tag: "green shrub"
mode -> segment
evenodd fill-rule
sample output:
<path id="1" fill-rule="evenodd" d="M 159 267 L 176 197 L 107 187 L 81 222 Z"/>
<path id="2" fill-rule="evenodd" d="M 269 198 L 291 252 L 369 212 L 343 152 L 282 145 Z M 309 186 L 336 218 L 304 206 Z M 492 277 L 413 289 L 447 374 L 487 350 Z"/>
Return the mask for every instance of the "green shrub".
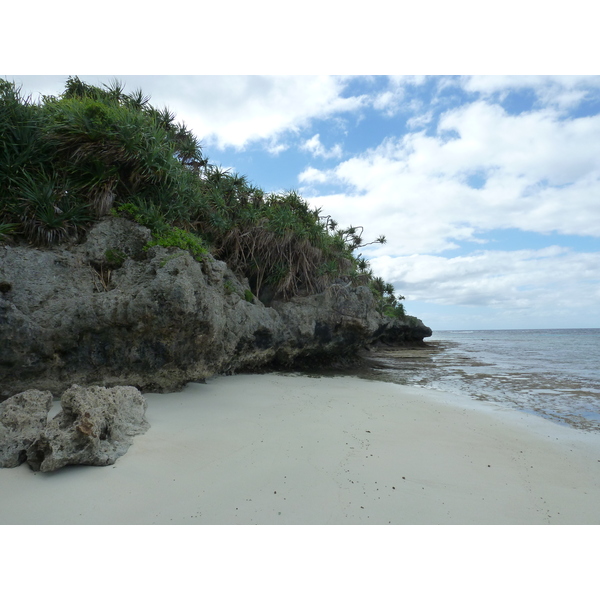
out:
<path id="1" fill-rule="evenodd" d="M 402 319 L 406 317 L 405 309 L 402 303 L 398 302 L 397 301 L 396 306 L 386 306 L 382 313 L 386 316 L 394 318 Z"/>
<path id="2" fill-rule="evenodd" d="M 405 309 L 401 302 L 404 298 L 404 296 L 394 294 L 394 288 L 392 284 L 386 282 L 380 277 L 374 277 L 370 275 L 370 279 L 369 286 L 377 302 L 377 310 L 383 315 L 394 318 L 405 318 Z"/>
<path id="3" fill-rule="evenodd" d="M 145 249 L 155 246 L 161 246 L 167 248 L 174 247 L 189 251 L 194 258 L 199 261 L 203 259 L 208 252 L 199 236 L 176 227 L 168 227 L 161 234 L 153 235 L 153 239 L 145 246 Z"/>

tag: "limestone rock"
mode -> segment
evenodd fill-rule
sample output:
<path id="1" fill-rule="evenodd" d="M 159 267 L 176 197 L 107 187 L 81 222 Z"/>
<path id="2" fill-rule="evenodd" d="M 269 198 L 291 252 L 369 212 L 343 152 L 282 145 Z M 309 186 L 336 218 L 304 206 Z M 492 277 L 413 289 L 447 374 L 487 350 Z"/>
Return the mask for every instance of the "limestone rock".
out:
<path id="1" fill-rule="evenodd" d="M 432 330 L 428 327 L 420 320 L 414 317 L 406 317 L 403 319 L 388 319 L 385 330 L 377 341 L 390 345 L 413 345 L 422 343 L 423 339 L 432 335 Z"/>
<path id="2" fill-rule="evenodd" d="M 0 467 L 16 467 L 25 461 L 28 448 L 36 441 L 47 424 L 48 414 L 53 404 L 53 395 L 48 391 L 28 390 L 11 397 L 0 405 Z"/>
<path id="3" fill-rule="evenodd" d="M 274 302 L 273 306 L 291 335 L 293 343 L 280 349 L 279 361 L 290 364 L 311 364 L 318 363 L 328 356 L 334 355 L 340 357 L 349 356 L 371 341 L 378 331 L 380 324 L 379 316 L 375 309 L 375 301 L 370 291 L 365 287 L 353 287 L 337 284 L 323 293 L 305 297 L 298 297 L 286 302 Z"/>
<path id="4" fill-rule="evenodd" d="M 145 251 L 149 230 L 129 221 L 112 217 L 95 224 L 81 244 L 40 250 L 23 245 L 0 246 L 0 280 L 7 291 L 0 293 L 0 401 L 27 388 L 46 389 L 58 396 L 72 384 L 109 386 L 132 385 L 143 391 L 175 391 L 190 381 L 200 381 L 218 373 L 227 373 L 274 365 L 297 366 L 318 363 L 350 355 L 360 347 L 372 343 L 392 327 L 389 320 L 378 315 L 370 289 L 336 284 L 325 292 L 267 306 L 254 297 L 248 302 L 248 282 L 231 271 L 226 264 L 208 256 L 199 262 L 186 251 L 176 248 L 153 247 Z M 403 337 L 427 332 L 407 324 Z"/>
<path id="5" fill-rule="evenodd" d="M 151 240 L 151 233 L 149 229 L 125 219 L 111 217 L 100 221 L 95 227 L 91 229 L 79 250 L 85 257 L 87 262 L 98 265 L 120 262 L 127 258 L 138 260 L 144 257 L 144 246 Z"/>
<path id="6" fill-rule="evenodd" d="M 91 465 L 102 466 L 112 464 L 128 450 L 134 436 L 146 432 L 150 426 L 145 417 L 146 400 L 136 388 L 129 386 L 119 386 L 108 389 L 104 387 L 94 386 L 86 388 L 75 385 L 65 391 L 61 398 L 62 411 L 52 419 L 27 451 L 27 461 L 32 469 L 46 472 L 55 470 L 67 465 Z"/>

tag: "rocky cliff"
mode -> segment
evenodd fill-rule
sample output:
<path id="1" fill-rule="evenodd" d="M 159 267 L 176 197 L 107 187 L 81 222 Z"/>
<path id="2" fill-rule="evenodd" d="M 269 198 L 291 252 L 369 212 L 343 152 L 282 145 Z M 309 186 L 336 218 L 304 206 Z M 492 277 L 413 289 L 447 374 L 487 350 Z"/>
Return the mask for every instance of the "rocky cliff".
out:
<path id="1" fill-rule="evenodd" d="M 109 218 L 98 223 L 80 245 L 38 249 L 25 246 L 0 246 L 0 400 L 29 388 L 49 390 L 57 396 L 73 384 L 110 386 L 121 385 L 135 386 L 144 391 L 174 391 L 189 381 L 200 381 L 214 374 L 272 366 L 299 366 L 354 355 L 358 349 L 381 339 L 388 343 L 420 342 L 432 332 L 417 319 L 404 322 L 380 317 L 369 289 L 335 284 L 322 294 L 264 305 L 250 294 L 247 281 L 239 279 L 225 264 L 209 256 L 198 262 L 185 250 L 156 247 L 145 250 L 150 231 L 125 219 Z"/>

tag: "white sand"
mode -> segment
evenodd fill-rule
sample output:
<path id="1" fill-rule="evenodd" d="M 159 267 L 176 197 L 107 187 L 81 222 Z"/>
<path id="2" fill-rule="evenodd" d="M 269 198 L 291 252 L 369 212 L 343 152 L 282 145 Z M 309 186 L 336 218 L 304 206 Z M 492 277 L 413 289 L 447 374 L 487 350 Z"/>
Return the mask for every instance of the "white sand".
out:
<path id="1" fill-rule="evenodd" d="M 244 375 L 214 378 L 206 384 L 190 384 L 182 393 L 147 395 L 150 430 L 136 439 L 126 455 L 109 467 L 68 467 L 52 474 L 34 473 L 26 464 L 14 469 L 0 469 L 0 524 L 600 524 L 600 435 L 579 431 L 503 407 L 421 389 L 348 377 L 320 378 L 291 375 Z"/>

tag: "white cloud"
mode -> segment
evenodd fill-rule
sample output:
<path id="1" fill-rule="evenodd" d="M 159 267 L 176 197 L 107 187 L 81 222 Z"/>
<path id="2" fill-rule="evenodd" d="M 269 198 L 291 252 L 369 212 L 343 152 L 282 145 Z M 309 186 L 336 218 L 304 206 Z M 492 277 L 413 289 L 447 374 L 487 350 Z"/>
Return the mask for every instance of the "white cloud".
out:
<path id="1" fill-rule="evenodd" d="M 227 147 L 244 148 L 248 143 L 256 141 L 267 141 L 271 147 L 277 146 L 279 135 L 288 132 L 298 132 L 314 119 L 320 119 L 358 110 L 366 103 L 366 97 L 360 96 L 343 97 L 345 84 L 343 79 L 329 76 L 262 77 L 254 76 L 232 77 L 211 76 L 173 79 L 174 89 L 163 89 L 165 99 L 171 108 L 177 111 L 198 136 L 221 148 Z M 185 86 L 178 83 L 185 79 Z"/>
<path id="2" fill-rule="evenodd" d="M 397 97 L 392 91 L 388 90 L 381 93 L 376 96 L 373 101 L 373 107 L 378 110 L 382 110 L 389 111 L 397 103 Z"/>
<path id="3" fill-rule="evenodd" d="M 389 117 L 396 115 L 401 109 L 415 110 L 414 100 L 406 101 L 406 90 L 408 86 L 421 86 L 426 80 L 426 76 L 388 76 L 387 81 L 387 88 L 375 94 L 372 100 L 372 107 L 382 112 Z"/>
<path id="4" fill-rule="evenodd" d="M 387 236 L 389 243 L 384 252 L 392 254 L 438 252 L 453 247 L 456 241 L 467 240 L 476 241 L 486 229 L 515 228 L 533 232 L 600 236 L 597 200 L 600 196 L 600 116 L 564 120 L 552 108 L 510 116 L 499 106 L 479 101 L 447 112 L 441 116 L 436 137 L 428 136 L 423 132 L 410 133 L 400 138 L 388 138 L 377 147 L 345 161 L 326 171 L 310 170 L 303 173 L 303 182 L 327 181 L 346 186 L 347 193 L 317 197 L 311 200 L 337 215 L 340 222 L 353 221 Z"/>
<path id="5" fill-rule="evenodd" d="M 556 76 L 527 75 L 513 76 L 502 75 L 482 76 L 461 77 L 461 83 L 464 89 L 471 92 L 477 92 L 487 96 L 498 93 L 502 96 L 513 90 L 531 89 L 536 95 L 541 104 L 556 107 L 560 109 L 566 109 L 574 107 L 587 97 L 590 88 L 600 88 L 600 76 Z"/>
<path id="6" fill-rule="evenodd" d="M 282 143 L 278 143 L 276 140 L 272 139 L 267 142 L 266 150 L 270 154 L 275 156 L 288 149 L 288 145 Z"/>
<path id="7" fill-rule="evenodd" d="M 316 169 L 312 167 L 309 167 L 299 174 L 298 178 L 301 183 L 323 183 L 327 182 L 329 176 L 327 172 Z"/>
<path id="8" fill-rule="evenodd" d="M 406 123 L 408 129 L 418 129 L 422 128 L 430 123 L 433 119 L 433 112 L 429 111 L 422 114 L 418 114 L 408 119 Z"/>
<path id="9" fill-rule="evenodd" d="M 310 152 L 314 157 L 331 158 L 340 158 L 342 155 L 342 148 L 340 144 L 335 144 L 331 149 L 327 150 L 320 140 L 320 134 L 315 134 L 313 137 L 305 141 L 300 147 L 304 150 Z"/>
<path id="10" fill-rule="evenodd" d="M 597 311 L 600 298 L 600 252 L 590 253 L 575 252 L 567 248 L 553 246 L 540 250 L 498 251 L 485 251 L 454 258 L 448 258 L 430 255 L 416 255 L 393 258 L 388 256 L 372 259 L 371 263 L 375 270 L 409 300 L 422 301 L 443 305 L 491 306 L 503 311 L 521 310 L 542 311 L 568 309 L 575 312 L 579 309 Z"/>

